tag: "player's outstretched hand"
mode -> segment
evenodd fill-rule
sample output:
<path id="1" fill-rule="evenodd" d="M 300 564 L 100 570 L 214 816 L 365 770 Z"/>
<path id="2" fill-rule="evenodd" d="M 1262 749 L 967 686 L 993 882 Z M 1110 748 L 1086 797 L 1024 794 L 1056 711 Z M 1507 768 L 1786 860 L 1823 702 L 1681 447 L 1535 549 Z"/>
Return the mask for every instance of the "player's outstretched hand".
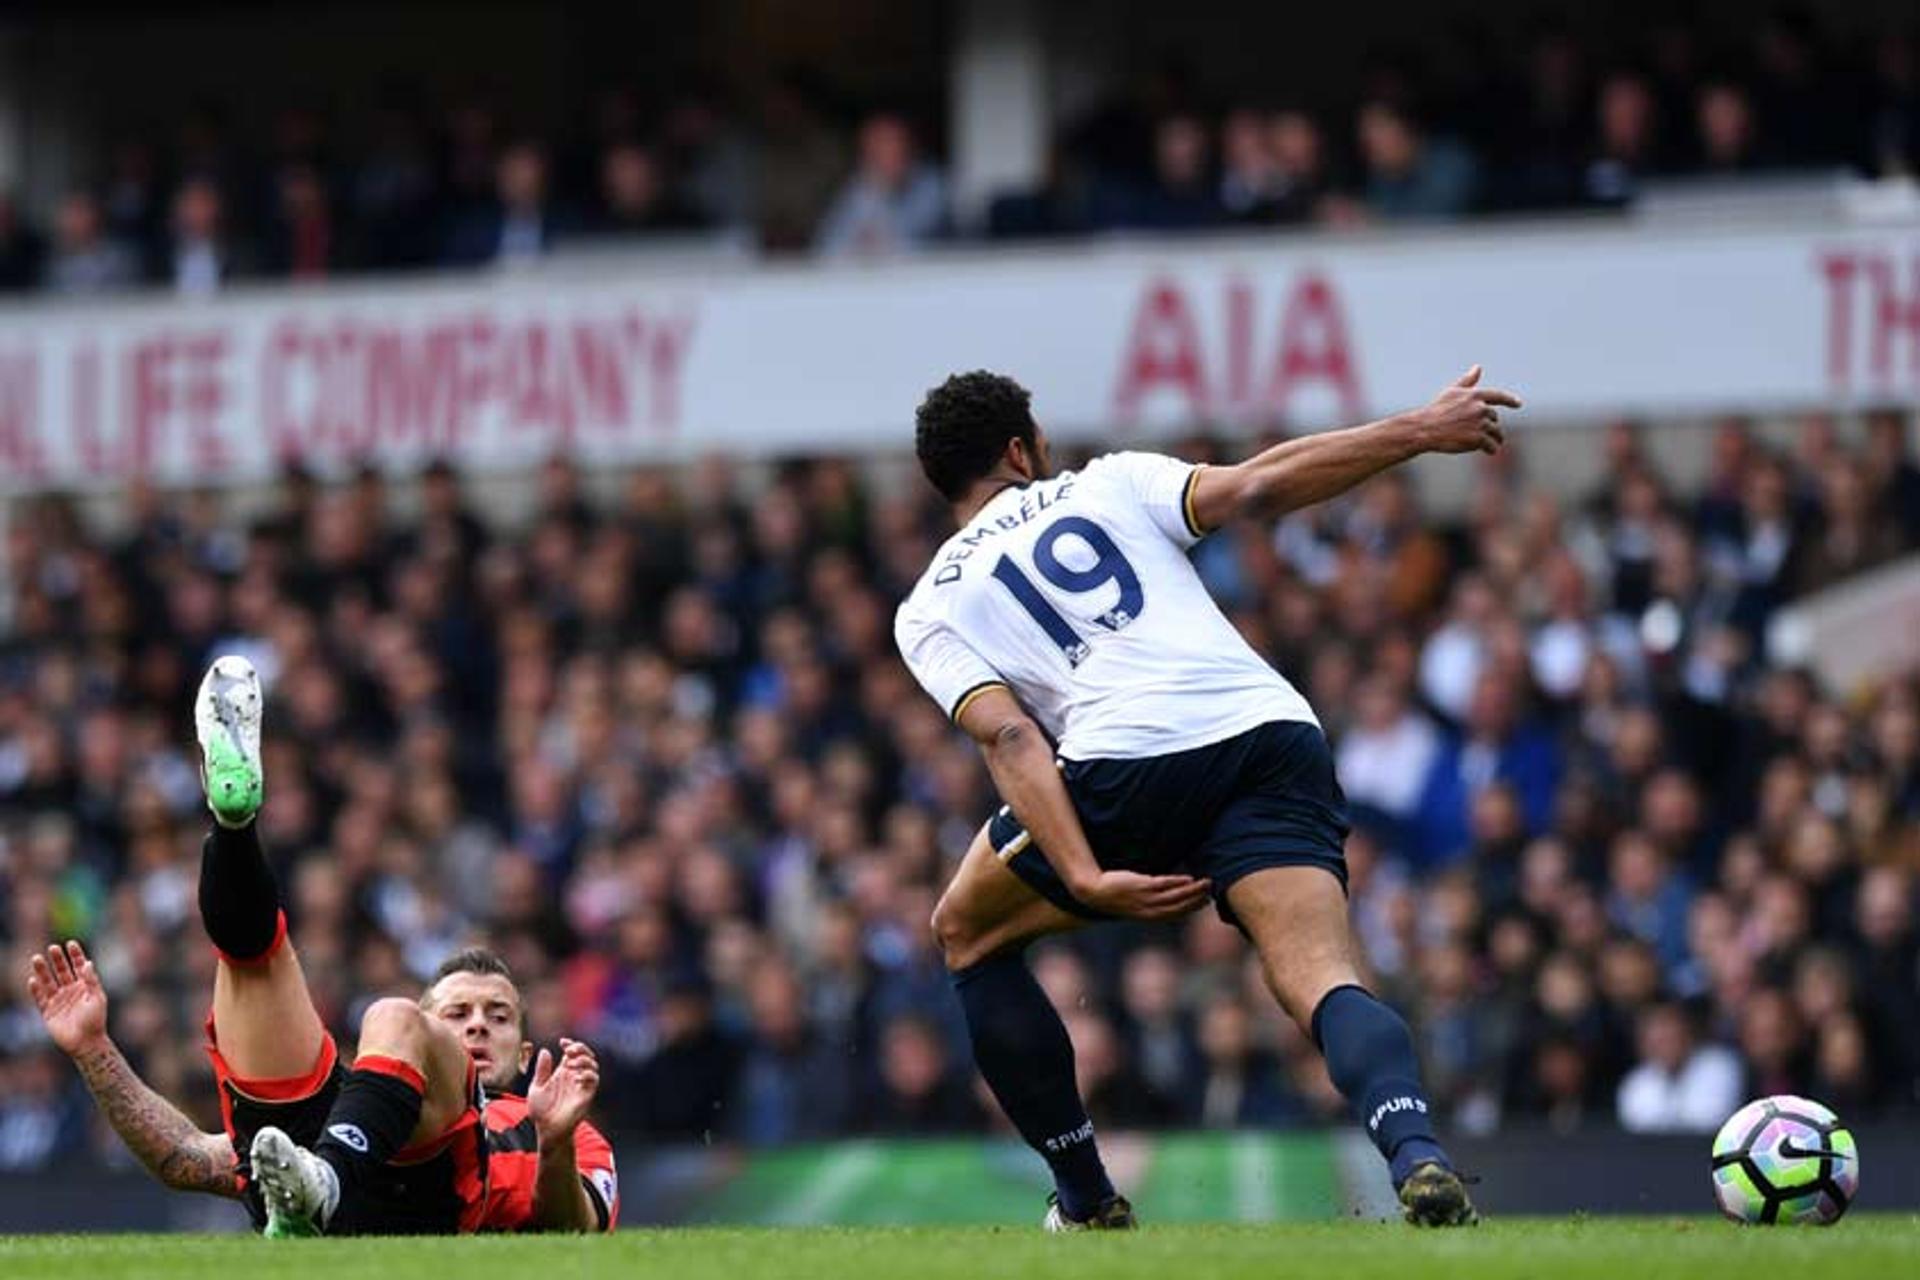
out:
<path id="1" fill-rule="evenodd" d="M 63 946 L 50 946 L 45 953 L 32 956 L 27 989 L 54 1043 L 71 1057 L 106 1035 L 108 999 L 93 964 L 78 941 L 69 941 Z"/>
<path id="2" fill-rule="evenodd" d="M 1497 453 L 1504 443 L 1504 433 L 1499 424 L 1499 408 L 1520 409 L 1523 403 L 1511 391 L 1479 385 L 1483 370 L 1477 363 L 1415 413 L 1421 432 L 1424 451 L 1454 454 L 1482 451 L 1490 454 Z"/>
<path id="3" fill-rule="evenodd" d="M 542 1048 L 537 1056 L 527 1101 L 537 1134 L 543 1143 L 570 1137 L 585 1116 L 597 1092 L 599 1081 L 599 1067 L 592 1049 L 584 1043 L 563 1038 L 558 1060 L 549 1049 Z"/>
<path id="4" fill-rule="evenodd" d="M 1163 920 L 1181 917 L 1206 904 L 1210 893 L 1210 882 L 1185 875 L 1153 876 L 1120 870 L 1106 870 L 1089 883 L 1073 887 L 1074 896 L 1092 907 L 1115 916 L 1143 920 Z"/>

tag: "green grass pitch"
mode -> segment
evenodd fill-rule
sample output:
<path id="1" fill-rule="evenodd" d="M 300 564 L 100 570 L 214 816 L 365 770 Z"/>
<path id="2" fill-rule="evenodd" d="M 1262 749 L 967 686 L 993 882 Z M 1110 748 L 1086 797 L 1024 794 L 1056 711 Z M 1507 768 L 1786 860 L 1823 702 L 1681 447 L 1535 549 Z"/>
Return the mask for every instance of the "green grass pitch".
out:
<path id="1" fill-rule="evenodd" d="M 1832 1229 L 1744 1229 L 1710 1219 L 1511 1219 L 1464 1231 L 1418 1232 L 1400 1225 L 1344 1222 L 1231 1227 L 1151 1226 L 1132 1236 L 1047 1237 L 1035 1231 L 996 1228 L 641 1229 L 603 1238 L 500 1238 L 270 1242 L 250 1238 L 170 1236 L 28 1237 L 0 1239 L 0 1276 L 10 1280 L 274 1280 L 297 1277 L 386 1280 L 438 1274 L 463 1280 L 594 1280 L 750 1280 L 822 1277 L 826 1280 L 1124 1280 L 1328 1278 L 1332 1280 L 1408 1280 L 1413 1277 L 1460 1277 L 1475 1280 L 1694 1280 L 1788 1275 L 1800 1280 L 1920 1275 L 1920 1215 L 1851 1217 Z"/>

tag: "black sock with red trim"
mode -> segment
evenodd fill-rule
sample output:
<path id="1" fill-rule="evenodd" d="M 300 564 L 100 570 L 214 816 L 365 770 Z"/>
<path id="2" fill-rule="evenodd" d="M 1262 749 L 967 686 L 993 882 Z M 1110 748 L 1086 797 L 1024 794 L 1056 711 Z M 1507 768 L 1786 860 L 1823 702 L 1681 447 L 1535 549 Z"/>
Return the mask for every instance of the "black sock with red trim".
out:
<path id="1" fill-rule="evenodd" d="M 324 1129 L 313 1150 L 344 1175 L 350 1167 L 383 1165 L 403 1148 L 419 1123 L 426 1088 L 423 1076 L 409 1064 L 398 1059 L 363 1054 L 349 1072 L 328 1115 Z"/>
<path id="2" fill-rule="evenodd" d="M 230 828 L 215 824 L 204 841 L 198 898 L 205 931 L 215 947 L 231 962 L 243 964 L 263 960 L 273 952 L 284 934 L 277 880 L 268 864 L 254 822 L 241 827 Z"/>
<path id="3" fill-rule="evenodd" d="M 326 1119 L 321 1136 L 311 1149 L 337 1173 L 341 1195 L 328 1226 L 335 1231 L 352 1221 L 352 1203 L 370 1171 L 388 1163 L 403 1148 L 418 1125 L 424 1100 L 425 1080 L 415 1068 L 400 1059 L 364 1054 L 349 1072 Z"/>

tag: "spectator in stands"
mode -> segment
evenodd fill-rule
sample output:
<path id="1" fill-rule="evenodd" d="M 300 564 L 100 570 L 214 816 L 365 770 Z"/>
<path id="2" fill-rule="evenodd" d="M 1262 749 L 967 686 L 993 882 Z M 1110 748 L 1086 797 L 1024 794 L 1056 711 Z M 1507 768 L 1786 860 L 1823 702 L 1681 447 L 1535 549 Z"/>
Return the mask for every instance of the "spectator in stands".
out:
<path id="1" fill-rule="evenodd" d="M 1899 1104 L 1920 1103 L 1920 992 L 1909 979 L 1920 967 L 1920 933 L 1915 930 L 1915 891 L 1912 873 L 1901 867 L 1884 865 L 1871 868 L 1862 879 L 1858 895 L 1856 968 L 1860 975 L 1861 1009 L 1876 1062 L 1880 1062 L 1891 1100 Z"/>
<path id="2" fill-rule="evenodd" d="M 549 192 L 547 159 L 543 150 L 533 142 L 518 142 L 503 150 L 495 166 L 494 201 L 456 220 L 445 249 L 444 258 L 452 265 L 512 264 L 529 262 L 545 255 L 568 232 L 565 216 L 556 209 Z"/>
<path id="3" fill-rule="evenodd" d="M 1809 1062 L 1804 1030 L 1799 1017 L 1787 995 L 1776 988 L 1762 988 L 1747 999 L 1739 1010 L 1739 1043 L 1748 1066 L 1747 1095 L 1802 1094 L 1809 1084 Z"/>
<path id="4" fill-rule="evenodd" d="M 882 111 L 867 118 L 859 128 L 857 168 L 825 216 L 816 238 L 819 250 L 830 256 L 876 256 L 923 248 L 945 232 L 948 218 L 946 180 L 938 168 L 921 157 L 911 126 L 902 115 Z"/>
<path id="5" fill-rule="evenodd" d="M 691 232 L 702 225 L 698 215 L 679 204 L 666 187 L 655 152 L 633 141 L 612 144 L 602 155 L 599 176 L 599 202 L 591 230 L 599 236 L 628 237 Z"/>
<path id="6" fill-rule="evenodd" d="M 437 230 L 432 205 L 435 195 L 435 179 L 416 116 L 402 104 L 388 101 L 375 107 L 370 146 L 350 177 L 343 197 L 350 221 L 344 230 L 352 241 L 351 257 L 357 262 L 376 269 L 396 269 L 424 265 L 438 258 L 439 246 L 432 240 Z"/>
<path id="7" fill-rule="evenodd" d="M 1554 1035 L 1538 1044 L 1531 1053 L 1531 1103 L 1537 1117 L 1550 1131 L 1562 1135 L 1574 1134 L 1591 1125 L 1602 1109 L 1595 1102 L 1598 1071 L 1581 1043 L 1565 1035 Z"/>
<path id="8" fill-rule="evenodd" d="M 826 121 L 816 89 L 797 73 L 776 77 L 762 94 L 760 135 L 757 151 L 758 170 L 756 216 L 763 245 L 771 251 L 791 251 L 813 246 L 823 216 L 846 175 L 848 159 L 845 141 Z"/>
<path id="9" fill-rule="evenodd" d="M 1477 678 L 1459 733 L 1447 739 L 1428 770 L 1411 834 L 1411 850 L 1418 865 L 1440 867 L 1466 854 L 1469 844 L 1469 815 L 1476 795 L 1497 780 L 1513 786 L 1527 830 L 1537 832 L 1548 825 L 1562 768 L 1559 747 L 1541 727 L 1524 719 L 1513 677 L 1489 670 Z"/>
<path id="10" fill-rule="evenodd" d="M 1507 194 L 1509 202 L 1522 207 L 1552 207 L 1575 203 L 1578 187 L 1578 159 L 1589 137 L 1589 112 L 1592 96 L 1582 46 L 1566 28 L 1550 24 L 1535 35 L 1527 54 L 1522 91 L 1523 104 L 1518 123 L 1518 153 Z"/>
<path id="11" fill-rule="evenodd" d="M 500 166 L 508 151 L 521 144 L 540 150 L 540 143 L 530 138 L 502 147 L 497 112 L 492 104 L 475 96 L 452 103 L 438 124 L 437 180 L 445 207 L 456 223 L 490 208 L 499 198 Z M 545 151 L 541 152 L 542 186 L 545 182 Z"/>
<path id="12" fill-rule="evenodd" d="M 1612 208 L 1629 204 L 1637 197 L 1641 185 L 1660 170 L 1658 104 L 1652 88 L 1642 76 L 1626 70 L 1609 75 L 1600 87 L 1597 105 L 1597 138 L 1583 174 L 1581 196 L 1588 203 Z"/>
<path id="13" fill-rule="evenodd" d="M 164 216 L 164 204 L 159 176 L 160 161 L 152 140 L 134 138 L 118 141 L 111 149 L 107 178 L 100 199 L 107 235 L 125 244 L 144 247 L 160 235 Z"/>
<path id="14" fill-rule="evenodd" d="M 699 225 L 742 228 L 752 224 L 758 157 L 749 136 L 712 87 L 701 85 L 679 95 L 667 109 L 661 128 L 661 162 L 677 204 Z"/>
<path id="15" fill-rule="evenodd" d="M 44 247 L 38 234 L 22 218 L 16 202 L 10 194 L 0 193 L 0 293 L 16 293 L 28 290 L 39 283 Z"/>
<path id="16" fill-rule="evenodd" d="M 1910 452 L 1908 426 L 1905 415 L 1898 409 L 1877 409 L 1867 416 L 1867 439 L 1864 460 L 1875 506 L 1875 518 L 1884 525 L 1891 524 L 1900 530 L 1905 550 L 1920 546 L 1920 464 L 1916 464 Z"/>
<path id="17" fill-rule="evenodd" d="M 1221 127 L 1221 168 L 1219 202 L 1227 217 L 1235 222 L 1266 223 L 1278 221 L 1283 180 L 1261 116 L 1249 107 L 1230 112 Z"/>
<path id="18" fill-rule="evenodd" d="M 211 179 L 195 177 L 184 182 L 177 191 L 173 203 L 170 238 L 157 261 L 155 277 L 181 295 L 202 296 L 215 293 L 248 270 L 249 262 L 228 228 L 224 198 Z"/>
<path id="19" fill-rule="evenodd" d="M 1848 143 L 1845 126 L 1840 123 L 1844 100 L 1826 78 L 1812 17 L 1803 10 L 1779 5 L 1768 12 L 1753 28 L 1755 82 L 1752 107 L 1779 162 L 1803 167 L 1822 158 L 1842 156 Z"/>
<path id="20" fill-rule="evenodd" d="M 617 1067 L 625 1085 L 611 1090 L 612 1113 L 625 1123 L 655 1139 L 700 1143 L 725 1130 L 726 1108 L 735 1091 L 740 1061 L 739 1046 L 714 1023 L 711 984 L 703 975 L 682 974 L 670 979 L 661 996 L 658 1047 L 629 1075 Z"/>
<path id="21" fill-rule="evenodd" d="M 1149 180 L 1135 188 L 1116 188 L 1107 208 L 1094 214 L 1095 225 L 1154 231 L 1178 231 L 1202 229 L 1223 224 L 1227 215 L 1211 182 L 1211 141 L 1205 125 L 1196 114 L 1175 113 L 1160 120 L 1154 130 L 1152 171 Z"/>
<path id="22" fill-rule="evenodd" d="M 309 163 L 295 163 L 282 170 L 276 183 L 275 203 L 263 252 L 263 268 L 267 273 L 297 280 L 319 280 L 333 274 L 341 261 L 342 247 L 331 205 L 331 198 L 321 173 Z"/>
<path id="23" fill-rule="evenodd" d="M 131 287 L 139 280 L 139 263 L 134 253 L 124 245 L 106 236 L 98 203 L 90 193 L 75 190 L 63 199 L 56 217 L 53 247 L 45 263 L 45 287 L 54 294 L 74 296 L 103 293 Z"/>
<path id="24" fill-rule="evenodd" d="M 1354 693 L 1354 721 L 1342 738 L 1336 759 L 1342 784 L 1357 815 L 1380 814 L 1394 825 L 1407 820 L 1416 811 L 1427 776 L 1441 747 L 1440 734 L 1429 718 L 1410 705 L 1398 681 L 1388 674 L 1377 673 L 1362 680 Z"/>
<path id="25" fill-rule="evenodd" d="M 1252 1020 L 1244 1003 L 1234 995 L 1220 994 L 1208 1001 L 1200 1014 L 1199 1041 L 1204 1066 L 1196 1101 L 1197 1109 L 1190 1119 L 1208 1128 L 1281 1127 L 1302 1117 L 1302 1108 L 1286 1085 L 1276 1056 L 1255 1045 Z"/>
<path id="26" fill-rule="evenodd" d="M 872 1131 L 921 1135 L 966 1133 L 980 1129 L 983 1118 L 965 1079 L 954 1068 L 940 1034 L 930 1022 L 917 1016 L 902 1015 L 884 1026 L 879 1047 L 879 1091 L 861 1110 L 861 1121 Z"/>
<path id="27" fill-rule="evenodd" d="M 1643 831 L 1628 829 L 1614 839 L 1609 855 L 1607 910 L 1612 922 L 1655 949 L 1662 965 L 1669 970 L 1678 969 L 1688 954 L 1687 929 L 1692 890 L 1659 845 Z"/>
<path id="28" fill-rule="evenodd" d="M 1637 663 L 1638 638 L 1619 617 L 1597 613 L 1583 569 L 1572 554 L 1558 548 L 1541 556 L 1533 571 L 1542 588 L 1544 615 L 1534 626 L 1529 641 L 1529 660 L 1532 677 L 1544 695 L 1559 703 L 1574 700 L 1585 687 L 1597 655 L 1624 666 Z"/>
<path id="29" fill-rule="evenodd" d="M 1821 493 L 1813 528 L 1795 544 L 1786 572 L 1795 593 L 1805 594 L 1881 564 L 1897 555 L 1902 545 L 1902 528 L 1877 512 L 1865 465 L 1851 457 L 1837 457 L 1827 465 L 1821 477 Z"/>
<path id="30" fill-rule="evenodd" d="M 821 1038 L 808 1021 L 804 991 L 791 971 L 776 964 L 758 969 L 749 979 L 748 1001 L 752 1032 L 740 1065 L 736 1097 L 730 1103 L 731 1121 L 738 1138 L 756 1146 L 826 1138 L 845 1131 L 851 1118 L 854 1101 L 853 1058 L 845 1046 Z"/>
<path id="31" fill-rule="evenodd" d="M 1445 941 L 1425 949 L 1420 965 L 1418 1036 L 1432 1098 L 1453 1110 L 1473 1108 L 1476 1099 L 1491 1099 L 1494 1094 L 1488 1074 L 1499 1064 L 1501 1029 L 1498 1009 L 1477 989 L 1474 954 L 1464 941 Z"/>
<path id="32" fill-rule="evenodd" d="M 1864 156 L 1869 172 L 1888 177 L 1920 175 L 1920 57 L 1912 33 L 1897 31 L 1881 33 L 1873 42 L 1873 82 L 1868 94 L 1864 141 Z"/>
<path id="33" fill-rule="evenodd" d="M 1813 1095 L 1843 1115 L 1875 1116 L 1881 1111 L 1883 1091 L 1873 1072 L 1873 1063 L 1864 1028 L 1859 1018 L 1849 1012 L 1841 1012 L 1821 1023 L 1816 1030 L 1813 1069 Z"/>
<path id="34" fill-rule="evenodd" d="M 1123 970 L 1121 996 L 1126 1057 L 1135 1067 L 1144 1085 L 1166 1100 L 1192 1098 L 1202 1067 L 1190 1017 L 1181 999 L 1179 960 L 1173 952 L 1159 947 L 1147 947 L 1128 956 Z"/>
<path id="35" fill-rule="evenodd" d="M 1618 1119 L 1622 1127 L 1633 1133 L 1713 1133 L 1744 1100 L 1742 1070 L 1738 1056 L 1724 1046 L 1700 1043 L 1693 1021 L 1685 1007 L 1672 1001 L 1650 1005 L 1640 1013 L 1637 1031 L 1639 1062 L 1624 1078 L 1618 1092 Z"/>
<path id="36" fill-rule="evenodd" d="M 1475 686 L 1487 663 L 1489 640 L 1500 613 L 1498 598 L 1485 578 L 1477 574 L 1464 574 L 1454 583 L 1447 615 L 1429 635 L 1419 654 L 1420 692 L 1429 705 L 1454 723 L 1464 719 Z"/>
<path id="37" fill-rule="evenodd" d="M 1077 1092 L 1085 1101 L 1089 1118 L 1101 1129 L 1161 1129 L 1175 1126 L 1185 1119 L 1179 1108 L 1180 1097 L 1154 1088 L 1133 1066 L 1111 1024 L 1104 1018 L 1078 1011 L 1064 1018 L 1074 1050 Z"/>
<path id="38" fill-rule="evenodd" d="M 1454 219 L 1469 213 L 1475 197 L 1477 179 L 1473 157 L 1457 143 L 1429 135 L 1408 108 L 1378 98 L 1362 105 L 1357 116 L 1357 139 L 1363 167 L 1363 196 L 1370 214 L 1388 221 Z"/>
<path id="39" fill-rule="evenodd" d="M 1292 223 L 1316 219 L 1338 223 L 1352 220 L 1352 199 L 1343 192 L 1321 121 L 1304 109 L 1290 108 L 1273 113 L 1267 120 L 1269 143 L 1278 172 L 1277 221 Z"/>
<path id="40" fill-rule="evenodd" d="M 0 1160 L 0 1172 L 33 1172 L 51 1168 L 63 1152 L 71 1150 L 82 1140 L 87 1121 L 86 1111 L 75 1105 L 70 1092 L 63 1088 L 64 1069 L 56 1054 L 42 1048 L 12 1063 L 0 1062 Z"/>
<path id="41" fill-rule="evenodd" d="M 1750 96 L 1744 87 L 1732 82 L 1722 80 L 1708 83 L 1699 91 L 1695 108 L 1696 130 L 1696 167 L 1710 175 L 1723 177 L 1746 173 L 1764 166 L 1768 158 L 1761 148 Z"/>

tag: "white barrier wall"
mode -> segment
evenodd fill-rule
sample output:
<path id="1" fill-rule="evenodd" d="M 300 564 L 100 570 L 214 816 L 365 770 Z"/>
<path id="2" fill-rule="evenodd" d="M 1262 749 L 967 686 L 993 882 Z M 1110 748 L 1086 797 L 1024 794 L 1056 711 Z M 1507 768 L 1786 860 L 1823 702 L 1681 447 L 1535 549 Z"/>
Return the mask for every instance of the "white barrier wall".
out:
<path id="1" fill-rule="evenodd" d="M 1061 433 L 1147 436 L 1214 421 L 1324 425 L 1417 402 L 1474 360 L 1525 395 L 1536 423 L 1634 411 L 1665 413 L 1920 400 L 1920 229 L 1639 233 L 1629 228 L 1525 227 L 1407 238 L 1315 237 L 956 255 L 865 267 L 772 268 L 691 276 L 465 278 L 441 284 L 245 291 L 202 304 L 155 300 L 80 309 L 45 305 L 0 314 L 0 485 L 9 490 L 113 485 L 141 472 L 167 483 L 260 480 L 290 457 L 327 471 L 363 459 L 398 468 L 445 455 L 476 471 L 523 466 L 564 447 L 593 462 L 624 463 L 725 449 L 747 453 L 903 447 L 920 393 L 949 370 L 1003 368 L 1032 386 L 1041 418 Z"/>
<path id="2" fill-rule="evenodd" d="M 1920 555 L 1913 555 L 1800 600 L 1773 616 L 1768 635 L 1768 657 L 1775 665 L 1809 665 L 1825 687 L 1845 694 L 1920 668 Z"/>

